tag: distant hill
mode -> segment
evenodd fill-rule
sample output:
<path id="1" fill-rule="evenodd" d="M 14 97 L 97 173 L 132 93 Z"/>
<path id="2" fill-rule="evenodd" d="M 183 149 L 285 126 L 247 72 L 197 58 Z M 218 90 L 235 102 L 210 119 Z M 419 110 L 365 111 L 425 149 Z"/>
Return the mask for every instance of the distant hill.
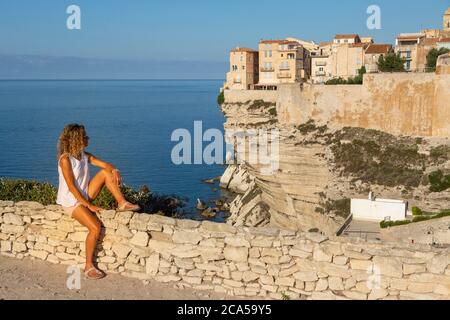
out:
<path id="1" fill-rule="evenodd" d="M 226 62 L 203 61 L 139 61 L 83 58 L 73 57 L 60 57 L 29 55 L 0 55 L 0 79 L 222 79 L 228 67 Z"/>

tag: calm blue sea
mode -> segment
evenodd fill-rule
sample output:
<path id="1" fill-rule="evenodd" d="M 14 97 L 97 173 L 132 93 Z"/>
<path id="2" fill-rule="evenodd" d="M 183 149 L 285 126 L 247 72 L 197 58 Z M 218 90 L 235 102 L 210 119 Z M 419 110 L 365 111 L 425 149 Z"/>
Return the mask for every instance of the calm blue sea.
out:
<path id="1" fill-rule="evenodd" d="M 172 130 L 184 127 L 193 133 L 194 121 L 202 120 L 204 130 L 211 128 L 223 129 L 224 118 L 215 101 L 223 81 L 151 81 L 0 81 L 0 177 L 35 179 L 57 185 L 56 145 L 58 136 L 65 125 L 73 122 L 85 124 L 91 142 L 88 151 L 120 168 L 126 184 L 136 187 L 146 184 L 157 193 L 182 195 L 189 198 L 191 208 L 198 197 L 207 201 L 220 196 L 220 191 L 214 191 L 212 186 L 202 183 L 203 179 L 213 178 L 222 174 L 224 169 L 223 165 L 174 165 L 171 160 L 171 150 L 176 143 L 171 141 Z"/>

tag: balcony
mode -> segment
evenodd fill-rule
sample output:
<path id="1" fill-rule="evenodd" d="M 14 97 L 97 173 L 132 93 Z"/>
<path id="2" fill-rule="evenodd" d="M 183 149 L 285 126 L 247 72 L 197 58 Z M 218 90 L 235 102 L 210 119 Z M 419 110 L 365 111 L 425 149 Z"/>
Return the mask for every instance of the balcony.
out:
<path id="1" fill-rule="evenodd" d="M 297 51 L 297 47 L 295 46 L 291 46 L 285 47 L 279 46 L 278 49 L 278 51 L 282 52 L 291 51 Z"/>
<path id="2" fill-rule="evenodd" d="M 241 79 L 237 79 L 235 78 L 233 82 L 235 84 L 241 84 L 242 83 Z"/>
<path id="3" fill-rule="evenodd" d="M 326 74 L 326 72 L 324 71 L 316 71 L 315 74 L 317 76 L 325 76 Z"/>
<path id="4" fill-rule="evenodd" d="M 261 67 L 260 70 L 262 72 L 273 72 L 274 70 L 274 68 L 272 67 Z"/>
<path id="5" fill-rule="evenodd" d="M 292 76 L 292 74 L 288 72 L 281 72 L 277 74 L 277 77 L 281 79 L 291 78 Z"/>
<path id="6" fill-rule="evenodd" d="M 326 66 L 327 64 L 327 62 L 325 61 L 316 61 L 315 64 L 317 66 Z"/>
<path id="7" fill-rule="evenodd" d="M 290 69 L 290 67 L 288 66 L 280 66 L 279 68 L 280 72 L 282 70 L 289 71 Z"/>

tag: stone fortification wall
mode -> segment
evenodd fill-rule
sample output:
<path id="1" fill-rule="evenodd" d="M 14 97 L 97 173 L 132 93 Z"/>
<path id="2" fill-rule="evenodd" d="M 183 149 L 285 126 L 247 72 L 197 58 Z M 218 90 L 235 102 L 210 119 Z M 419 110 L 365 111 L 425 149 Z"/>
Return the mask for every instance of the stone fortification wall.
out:
<path id="1" fill-rule="evenodd" d="M 450 299 L 450 254 L 448 250 L 433 248 L 429 246 L 359 241 L 351 242 L 347 239 L 329 238 L 317 233 L 301 233 L 270 228 L 238 228 L 225 224 L 174 219 L 164 216 L 106 211 L 99 215 L 104 227 L 98 249 L 98 266 L 108 272 L 141 279 L 153 279 L 163 282 L 178 283 L 180 287 L 189 286 L 201 290 L 213 290 L 239 296 L 272 298 L 279 299 L 286 296 L 293 299 Z M 85 228 L 63 214 L 59 206 L 44 206 L 38 203 L 0 201 L 0 254 L 21 259 L 28 256 L 58 264 L 83 265 Z"/>

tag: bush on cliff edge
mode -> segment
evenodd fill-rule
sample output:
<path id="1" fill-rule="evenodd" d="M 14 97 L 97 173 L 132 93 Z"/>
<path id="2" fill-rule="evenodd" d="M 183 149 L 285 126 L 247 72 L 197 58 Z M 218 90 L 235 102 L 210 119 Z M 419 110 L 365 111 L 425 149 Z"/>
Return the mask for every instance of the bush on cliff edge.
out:
<path id="1" fill-rule="evenodd" d="M 223 105 L 225 102 L 224 91 L 221 91 L 217 98 L 217 102 L 219 105 Z"/>
<path id="2" fill-rule="evenodd" d="M 0 177 L 0 200 L 17 202 L 22 201 L 31 201 L 38 202 L 44 205 L 56 204 L 57 189 L 52 184 L 35 181 L 7 179 Z M 126 199 L 131 202 L 139 204 L 142 212 L 151 213 L 163 213 L 168 216 L 179 216 L 180 209 L 184 207 L 186 203 L 186 199 L 176 196 L 159 195 L 154 193 L 146 186 L 142 186 L 138 191 L 128 186 L 122 186 L 121 189 Z M 116 209 L 116 203 L 110 192 L 104 187 L 98 197 L 94 200 L 94 204 L 107 210 Z"/>

